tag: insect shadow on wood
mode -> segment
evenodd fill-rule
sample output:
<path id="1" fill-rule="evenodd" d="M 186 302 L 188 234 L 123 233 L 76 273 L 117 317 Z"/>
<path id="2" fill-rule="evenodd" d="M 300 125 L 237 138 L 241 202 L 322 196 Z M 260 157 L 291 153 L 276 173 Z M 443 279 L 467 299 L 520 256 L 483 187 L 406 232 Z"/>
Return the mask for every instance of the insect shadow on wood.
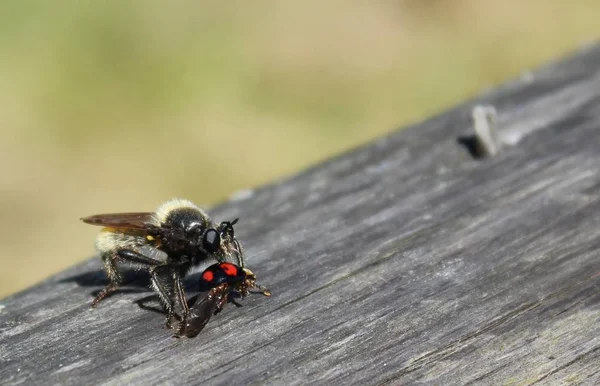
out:
<path id="1" fill-rule="evenodd" d="M 138 294 L 152 292 L 151 285 L 150 275 L 145 272 L 131 268 L 124 267 L 120 272 L 123 279 L 123 286 L 114 291 L 109 297 L 120 294 Z M 82 287 L 98 287 L 89 294 L 95 298 L 109 282 L 109 279 L 103 270 L 94 270 L 85 272 L 62 279 L 58 282 L 65 283 L 73 282 Z M 132 301 L 141 308 L 146 310 L 153 311 L 166 315 L 166 313 L 160 304 L 160 300 L 158 295 L 154 294 Z M 187 291 L 192 290 L 197 290 L 198 285 L 197 283 L 199 274 L 193 274 L 182 281 L 183 286 Z M 148 305 L 148 303 L 153 303 L 157 306 Z M 197 297 L 192 297 L 189 302 Z"/>
<path id="2" fill-rule="evenodd" d="M 168 314 L 160 304 L 160 299 L 157 294 L 153 294 L 134 301 L 134 303 L 138 305 L 141 309 L 157 313 L 164 315 Z"/>
<path id="3" fill-rule="evenodd" d="M 127 268 L 120 271 L 123 278 L 124 288 L 117 289 L 116 293 L 137 293 L 150 292 L 150 279 L 149 275 L 144 275 L 134 269 L 129 269 Z M 95 296 L 101 291 L 101 289 L 110 282 L 106 274 L 103 270 L 95 270 L 93 271 L 89 271 L 62 279 L 60 282 L 65 283 L 73 282 L 82 287 L 99 287 L 91 293 Z"/>

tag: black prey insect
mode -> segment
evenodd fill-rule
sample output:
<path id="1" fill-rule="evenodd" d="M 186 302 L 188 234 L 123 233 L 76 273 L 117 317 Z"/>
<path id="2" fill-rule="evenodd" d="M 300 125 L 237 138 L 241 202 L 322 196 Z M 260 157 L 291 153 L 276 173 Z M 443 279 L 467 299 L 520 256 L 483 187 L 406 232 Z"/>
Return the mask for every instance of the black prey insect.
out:
<path id="1" fill-rule="evenodd" d="M 237 223 L 238 219 L 216 223 L 201 209 L 188 200 L 174 199 L 163 204 L 154 212 L 101 214 L 82 218 L 83 223 L 104 226 L 96 240 L 95 246 L 102 260 L 110 282 L 93 300 L 92 307 L 96 307 L 100 301 L 118 288 L 122 280 L 117 266 L 117 262 L 126 262 L 148 270 L 150 274 L 153 289 L 157 292 L 167 312 L 166 324 L 171 329 L 177 303 L 181 308 L 181 321 L 179 325 L 180 333 L 185 328 L 189 311 L 181 280 L 191 268 L 211 259 L 221 262 L 235 261 L 240 267 L 244 267 L 244 258 L 242 246 L 235 237 L 233 226 Z"/>
<path id="2" fill-rule="evenodd" d="M 269 290 L 257 284 L 255 274 L 250 270 L 231 263 L 218 263 L 207 267 L 200 277 L 200 291 L 209 291 L 204 294 L 200 294 L 191 306 L 183 333 L 186 337 L 191 338 L 199 334 L 209 321 L 212 315 L 215 315 L 222 310 L 226 303 L 230 302 L 239 307 L 243 306 L 236 302 L 235 298 L 239 297 L 243 298 L 248 296 L 251 289 L 256 288 L 261 293 L 266 296 L 272 295 Z"/>

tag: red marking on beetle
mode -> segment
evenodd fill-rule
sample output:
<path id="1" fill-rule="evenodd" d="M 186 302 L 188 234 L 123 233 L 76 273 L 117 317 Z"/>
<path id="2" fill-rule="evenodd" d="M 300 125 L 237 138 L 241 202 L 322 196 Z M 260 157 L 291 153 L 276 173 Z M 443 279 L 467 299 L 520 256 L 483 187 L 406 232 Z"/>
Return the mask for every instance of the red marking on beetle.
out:
<path id="1" fill-rule="evenodd" d="M 224 271 L 227 276 L 236 276 L 238 275 L 238 271 L 236 267 L 232 264 L 226 263 L 222 263 L 220 266 L 220 268 Z"/>
<path id="2" fill-rule="evenodd" d="M 205 271 L 202 275 L 202 279 L 206 281 L 207 282 L 211 282 L 213 280 L 214 276 L 213 272 L 209 271 Z"/>

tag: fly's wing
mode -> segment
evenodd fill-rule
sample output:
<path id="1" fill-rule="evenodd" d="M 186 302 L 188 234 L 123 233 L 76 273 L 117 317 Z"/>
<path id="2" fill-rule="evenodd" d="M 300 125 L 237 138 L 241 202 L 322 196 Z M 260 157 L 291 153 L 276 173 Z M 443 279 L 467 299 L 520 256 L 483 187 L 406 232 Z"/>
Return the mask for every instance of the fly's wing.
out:
<path id="1" fill-rule="evenodd" d="M 212 289 L 204 296 L 198 298 L 194 305 L 190 308 L 184 333 L 187 338 L 192 338 L 198 335 L 206 325 L 212 316 L 216 312 L 222 307 L 229 291 L 229 286 L 225 285 L 221 285 Z"/>
<path id="2" fill-rule="evenodd" d="M 102 214 L 85 217 L 81 219 L 84 223 L 112 228 L 123 229 L 148 229 L 152 222 L 154 213 L 150 212 L 139 212 L 135 213 L 124 213 Z"/>

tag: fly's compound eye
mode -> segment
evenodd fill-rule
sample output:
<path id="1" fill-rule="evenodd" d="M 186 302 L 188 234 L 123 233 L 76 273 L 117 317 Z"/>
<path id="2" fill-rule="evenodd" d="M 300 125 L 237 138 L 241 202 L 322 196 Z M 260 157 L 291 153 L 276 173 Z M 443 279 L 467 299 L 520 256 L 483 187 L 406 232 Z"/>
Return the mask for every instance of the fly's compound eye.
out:
<path id="1" fill-rule="evenodd" d="M 205 250 L 211 253 L 213 253 L 219 250 L 221 242 L 220 233 L 214 229 L 208 229 L 205 233 L 203 237 L 203 245 Z"/>

